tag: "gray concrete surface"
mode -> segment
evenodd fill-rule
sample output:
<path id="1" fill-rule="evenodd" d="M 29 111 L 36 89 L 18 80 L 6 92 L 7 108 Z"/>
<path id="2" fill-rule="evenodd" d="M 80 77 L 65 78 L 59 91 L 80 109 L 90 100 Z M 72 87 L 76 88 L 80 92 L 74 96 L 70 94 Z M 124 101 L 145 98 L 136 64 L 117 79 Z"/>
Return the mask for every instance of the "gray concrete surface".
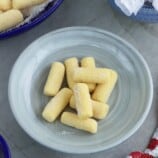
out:
<path id="1" fill-rule="evenodd" d="M 15 158 L 77 158 L 81 157 L 84 158 L 124 158 L 130 151 L 137 150 L 144 150 L 152 134 L 157 126 L 158 119 L 157 115 L 158 111 L 158 53 L 158 24 L 141 24 L 137 22 L 129 20 L 129 19 L 114 12 L 108 4 L 106 0 L 65 0 L 61 7 L 49 18 L 44 22 L 40 25 L 33 29 L 25 33 L 15 37 L 6 40 L 0 41 L 0 132 L 7 140 L 11 148 L 12 157 Z M 20 127 L 15 120 L 9 106 L 7 91 L 9 75 L 13 65 L 19 55 L 23 50 L 27 46 L 34 40 L 44 34 L 53 30 L 68 26 L 92 26 L 104 29 L 112 32 L 120 36 L 133 45 L 137 48 L 146 60 L 150 68 L 152 74 L 154 85 L 154 95 L 153 104 L 149 114 L 146 120 L 137 132 L 125 142 L 109 150 L 93 154 L 83 155 L 74 155 L 62 153 L 55 151 L 53 151 L 37 143 L 28 136 Z"/>

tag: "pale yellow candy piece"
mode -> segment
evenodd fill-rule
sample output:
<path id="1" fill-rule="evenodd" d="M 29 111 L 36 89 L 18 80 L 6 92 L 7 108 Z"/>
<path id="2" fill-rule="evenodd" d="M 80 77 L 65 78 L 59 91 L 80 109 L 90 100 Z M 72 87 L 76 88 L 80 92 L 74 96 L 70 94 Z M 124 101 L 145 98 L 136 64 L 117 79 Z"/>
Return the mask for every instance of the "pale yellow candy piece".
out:
<path id="1" fill-rule="evenodd" d="M 116 72 L 112 70 L 111 71 L 110 75 L 111 74 L 108 78 L 106 82 L 107 83 L 97 85 L 96 89 L 95 90 L 92 95 L 92 99 L 96 100 L 97 101 L 104 102 L 102 103 L 107 103 L 108 100 L 114 88 L 118 78 L 117 72 Z"/>
<path id="2" fill-rule="evenodd" d="M 82 57 L 81 64 L 82 67 L 88 67 L 93 68 L 97 67 L 95 65 L 95 59 L 92 57 L 84 57 L 83 59 Z"/>
<path id="3" fill-rule="evenodd" d="M 109 74 L 109 69 L 103 68 L 78 68 L 74 69 L 72 76 L 73 77 L 73 81 L 75 82 L 90 83 L 105 83 L 107 78 Z"/>
<path id="4" fill-rule="evenodd" d="M 82 130 L 95 134 L 94 133 L 98 132 L 97 131 L 97 122 L 94 120 L 89 118 L 85 119 L 81 119 L 78 117 L 79 116 L 75 114 L 70 112 L 64 112 L 61 117 L 61 122 L 66 125 Z"/>
<path id="5" fill-rule="evenodd" d="M 91 99 L 93 112 L 93 117 L 97 119 L 104 119 L 107 115 L 109 111 L 109 105 L 104 103 L 99 102 L 92 100 Z M 76 109 L 75 100 L 74 96 L 72 94 L 71 100 L 70 98 L 70 103 L 69 104 L 71 108 Z"/>
<path id="6" fill-rule="evenodd" d="M 0 10 L 6 11 L 7 10 L 11 9 L 12 4 L 11 1 L 12 0 L 0 0 Z"/>
<path id="7" fill-rule="evenodd" d="M 70 99 L 72 95 L 72 90 L 71 90 L 67 88 L 64 88 L 60 90 L 55 97 L 52 98 L 45 107 L 42 113 L 43 118 L 47 121 L 50 122 L 52 122 L 56 120 L 56 119 L 61 113 L 68 104 Z"/>
<path id="8" fill-rule="evenodd" d="M 0 32 L 3 31 L 4 31 L 13 27 L 17 25 L 23 21 L 24 20 L 23 15 L 19 10 L 11 9 L 13 10 L 9 10 L 0 14 Z"/>
<path id="9" fill-rule="evenodd" d="M 22 9 L 34 6 L 34 5 L 38 5 L 47 1 L 48 0 L 12 0 L 12 4 L 13 8 L 18 9 Z"/>
<path id="10" fill-rule="evenodd" d="M 64 78 L 65 68 L 63 64 L 59 62 L 54 62 L 51 67 L 46 83 L 44 89 L 44 94 L 48 96 L 55 96 L 58 92 L 61 87 L 62 83 Z"/>
<path id="11" fill-rule="evenodd" d="M 75 99 L 77 112 L 79 117 L 83 119 L 90 117 L 94 116 L 93 115 L 92 110 L 92 106 L 90 97 L 89 90 L 87 85 L 83 83 L 76 83 L 74 86 L 73 91 Z"/>
<path id="12" fill-rule="evenodd" d="M 72 95 L 69 102 L 69 105 L 72 109 L 76 109 L 76 105 L 74 95 Z"/>
<path id="13" fill-rule="evenodd" d="M 95 59 L 92 57 L 86 57 L 82 58 L 81 62 L 81 66 L 84 67 L 95 68 L 96 67 L 95 64 Z M 89 89 L 90 93 L 91 92 L 95 89 L 96 85 L 96 84 L 91 83 L 87 83 L 87 85 Z"/>
<path id="14" fill-rule="evenodd" d="M 104 119 L 107 115 L 109 111 L 109 105 L 104 103 L 98 102 L 93 100 L 92 102 L 93 112 L 93 117 L 97 119 Z"/>
<path id="15" fill-rule="evenodd" d="M 79 66 L 78 61 L 78 59 L 74 57 L 70 58 L 66 60 L 65 60 L 64 64 L 65 62 L 66 71 L 66 75 L 67 81 L 69 88 L 73 89 L 73 87 L 75 83 L 72 78 L 72 76 L 73 70 Z"/>

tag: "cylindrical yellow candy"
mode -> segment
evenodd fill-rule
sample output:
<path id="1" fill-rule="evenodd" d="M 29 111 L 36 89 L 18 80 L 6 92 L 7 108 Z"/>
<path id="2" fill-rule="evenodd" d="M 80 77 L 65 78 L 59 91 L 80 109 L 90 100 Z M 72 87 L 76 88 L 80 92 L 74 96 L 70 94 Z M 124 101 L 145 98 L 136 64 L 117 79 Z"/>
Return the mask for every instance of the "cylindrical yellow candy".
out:
<path id="1" fill-rule="evenodd" d="M 58 92 L 61 87 L 62 83 L 64 78 L 65 68 L 63 64 L 59 62 L 54 62 L 51 67 L 46 83 L 44 89 L 44 94 L 48 96 L 55 96 Z"/>
<path id="2" fill-rule="evenodd" d="M 84 67 L 90 67 L 95 68 L 96 67 L 95 64 L 95 59 L 92 57 L 85 57 L 83 58 L 82 58 L 81 62 L 81 66 Z"/>
<path id="3" fill-rule="evenodd" d="M 13 8 L 18 9 L 22 9 L 30 7 L 36 5 L 40 4 L 48 0 L 12 0 L 12 2 Z"/>
<path id="4" fill-rule="evenodd" d="M 86 57 L 82 58 L 81 62 L 81 66 L 84 67 L 95 68 L 95 61 L 93 57 Z M 90 93 L 91 92 L 95 89 L 96 85 L 97 84 L 91 83 L 87 83 Z"/>
<path id="5" fill-rule="evenodd" d="M 93 111 L 93 117 L 97 119 L 104 119 L 107 115 L 109 111 L 109 105 L 107 104 L 95 101 L 92 101 Z"/>
<path id="6" fill-rule="evenodd" d="M 74 95 L 72 95 L 69 102 L 69 105 L 72 109 L 76 109 L 76 105 Z"/>
<path id="7" fill-rule="evenodd" d="M 99 102 L 92 100 L 91 99 L 93 112 L 93 117 L 97 119 L 102 119 L 106 117 L 109 111 L 109 105 L 108 105 L 104 103 Z M 74 96 L 72 96 L 70 100 L 70 103 L 69 104 L 71 108 L 76 109 L 75 100 Z"/>
<path id="8" fill-rule="evenodd" d="M 104 102 L 102 103 L 107 103 L 108 100 L 112 92 L 112 90 L 113 90 L 118 78 L 117 72 L 116 72 L 112 70 L 111 71 L 110 76 L 108 78 L 106 82 L 107 83 L 102 84 L 98 84 L 95 90 L 92 95 L 92 99 L 96 100 L 97 101 Z"/>
<path id="9" fill-rule="evenodd" d="M 72 95 L 72 90 L 71 90 L 67 88 L 64 88 L 60 90 L 55 97 L 52 98 L 45 107 L 42 113 L 43 118 L 47 121 L 50 122 L 52 122 L 56 120 L 56 119 L 64 109 L 67 105 L 68 104 L 70 99 Z"/>
<path id="10" fill-rule="evenodd" d="M 23 15 L 19 10 L 17 10 L 11 9 L 13 10 L 9 10 L 0 14 L 0 32 L 3 31 L 4 31 L 17 25 L 24 20 Z"/>
<path id="11" fill-rule="evenodd" d="M 90 83 L 105 83 L 107 78 L 109 74 L 109 69 L 103 68 L 78 68 L 74 69 L 72 76 L 73 77 L 73 81 L 75 82 Z"/>
<path id="12" fill-rule="evenodd" d="M 66 72 L 67 81 L 69 88 L 73 89 L 73 87 L 75 83 L 72 78 L 72 74 L 73 70 L 79 66 L 78 61 L 78 59 L 74 57 L 70 58 L 66 60 L 65 60 L 64 64 L 65 62 Z"/>
<path id="13" fill-rule="evenodd" d="M 74 86 L 73 90 L 75 99 L 77 112 L 79 117 L 83 119 L 90 117 L 92 117 L 93 116 L 92 107 L 90 96 L 88 86 L 86 84 L 82 83 L 76 83 Z"/>
<path id="14" fill-rule="evenodd" d="M 81 119 L 78 117 L 79 116 L 75 114 L 70 112 L 64 112 L 61 117 L 61 122 L 66 125 L 82 130 L 87 131 L 91 133 L 96 133 L 97 131 L 97 122 L 94 120 L 89 118 L 85 119 Z"/>
<path id="15" fill-rule="evenodd" d="M 11 0 L 0 0 L 0 10 L 6 11 L 7 10 L 11 9 L 11 4 L 12 6 Z"/>

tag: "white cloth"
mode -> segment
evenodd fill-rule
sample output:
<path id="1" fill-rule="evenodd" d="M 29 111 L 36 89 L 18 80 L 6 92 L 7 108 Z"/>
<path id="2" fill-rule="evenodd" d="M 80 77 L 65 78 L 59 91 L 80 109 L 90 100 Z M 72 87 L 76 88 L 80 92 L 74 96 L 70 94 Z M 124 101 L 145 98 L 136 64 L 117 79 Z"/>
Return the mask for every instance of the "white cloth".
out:
<path id="1" fill-rule="evenodd" d="M 153 0 L 153 4 L 152 2 L 154 8 L 158 11 L 158 0 Z"/>
<path id="2" fill-rule="evenodd" d="M 141 9 L 145 2 L 145 1 L 149 1 L 152 2 L 153 7 L 158 11 L 158 0 L 115 0 L 116 5 L 128 16 L 132 15 L 132 14 L 136 15 L 140 9 Z"/>

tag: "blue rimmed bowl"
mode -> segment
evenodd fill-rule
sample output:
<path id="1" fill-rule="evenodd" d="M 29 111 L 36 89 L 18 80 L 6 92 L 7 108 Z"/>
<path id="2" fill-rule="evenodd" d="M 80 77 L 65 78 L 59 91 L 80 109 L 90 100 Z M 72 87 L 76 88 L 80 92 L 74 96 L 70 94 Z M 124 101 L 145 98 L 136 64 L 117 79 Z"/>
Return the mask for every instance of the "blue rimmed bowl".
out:
<path id="1" fill-rule="evenodd" d="M 16 28 L 11 29 L 11 30 L 0 33 L 0 39 L 8 38 L 9 37 L 19 34 L 32 28 L 44 21 L 45 19 L 53 13 L 54 13 L 57 8 L 61 5 L 64 0 L 54 0 L 53 2 L 49 3 L 47 7 L 34 18 L 30 21 L 29 22 L 22 25 Z"/>
<path id="2" fill-rule="evenodd" d="M 147 2 L 149 3 L 145 3 L 143 7 L 141 9 L 136 16 L 134 15 L 130 16 L 130 18 L 141 22 L 145 22 L 154 23 L 158 22 L 158 11 L 157 11 L 153 8 L 151 3 Z M 119 7 L 117 7 L 114 1 L 115 0 L 108 0 L 111 6 L 115 9 L 123 14 L 124 14 Z"/>
<path id="3" fill-rule="evenodd" d="M 8 145 L 4 138 L 0 135 L 0 158 L 11 158 L 10 150 Z"/>

